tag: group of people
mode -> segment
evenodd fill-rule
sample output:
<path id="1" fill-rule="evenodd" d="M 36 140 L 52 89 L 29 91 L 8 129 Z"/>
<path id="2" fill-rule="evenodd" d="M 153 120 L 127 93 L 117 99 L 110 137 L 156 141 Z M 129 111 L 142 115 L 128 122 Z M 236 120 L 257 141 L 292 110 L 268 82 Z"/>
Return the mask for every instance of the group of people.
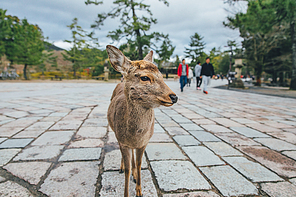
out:
<path id="1" fill-rule="evenodd" d="M 210 62 L 210 58 L 208 57 L 207 56 L 206 61 L 202 66 L 200 62 L 199 61 L 195 67 L 194 71 L 196 79 L 196 88 L 197 90 L 201 90 L 200 86 L 203 84 L 203 93 L 208 94 L 208 93 L 207 89 L 211 78 L 215 75 L 213 66 Z M 181 92 L 183 92 L 183 90 L 186 84 L 188 83 L 190 87 L 191 79 L 192 77 L 193 79 L 193 73 L 191 69 L 192 68 L 189 68 L 188 64 L 185 64 L 185 59 L 183 59 L 178 68 L 177 73 L 180 80 Z"/>

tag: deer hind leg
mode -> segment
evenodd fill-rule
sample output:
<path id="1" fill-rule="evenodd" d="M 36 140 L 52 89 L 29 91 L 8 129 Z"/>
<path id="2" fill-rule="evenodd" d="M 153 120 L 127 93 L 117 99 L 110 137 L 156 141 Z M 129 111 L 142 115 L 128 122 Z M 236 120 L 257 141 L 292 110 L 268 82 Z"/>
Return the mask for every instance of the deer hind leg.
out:
<path id="1" fill-rule="evenodd" d="M 122 157 L 124 162 L 125 181 L 124 197 L 129 197 L 129 185 L 131 170 L 131 149 L 129 148 L 124 147 L 120 147 L 121 153 L 122 153 Z"/>
<path id="2" fill-rule="evenodd" d="M 136 184 L 137 174 L 136 167 L 134 153 L 134 149 L 132 149 L 132 172 L 133 180 Z"/>
<path id="3" fill-rule="evenodd" d="M 136 197 L 142 197 L 143 195 L 142 196 L 141 183 L 141 169 L 142 159 L 146 146 L 143 147 L 139 149 L 136 149 L 136 166 L 137 170 L 136 187 Z"/>
<path id="4" fill-rule="evenodd" d="M 120 168 L 119 173 L 123 173 L 124 171 L 124 162 L 123 155 L 121 159 L 121 164 Z"/>

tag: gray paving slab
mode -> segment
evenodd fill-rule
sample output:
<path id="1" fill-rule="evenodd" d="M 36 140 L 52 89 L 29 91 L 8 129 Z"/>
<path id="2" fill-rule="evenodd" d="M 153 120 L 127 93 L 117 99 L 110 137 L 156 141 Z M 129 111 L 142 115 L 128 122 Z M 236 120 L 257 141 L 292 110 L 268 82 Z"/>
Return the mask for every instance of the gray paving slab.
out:
<path id="1" fill-rule="evenodd" d="M 63 163 L 59 164 L 56 168 L 52 170 L 41 186 L 40 191 L 47 195 L 52 196 L 95 196 L 96 183 L 98 174 L 99 173 L 98 162 L 72 162 L 68 163 Z"/>
<path id="2" fill-rule="evenodd" d="M 21 151 L 21 149 L 0 149 L 0 166 L 2 166 L 9 162 L 13 157 Z"/>
<path id="3" fill-rule="evenodd" d="M 204 142 L 203 144 L 213 151 L 216 154 L 222 156 L 236 156 L 243 155 L 242 153 L 235 149 L 231 146 L 227 144 L 224 142 Z"/>
<path id="4" fill-rule="evenodd" d="M 107 119 L 105 118 L 98 118 L 94 119 L 87 119 L 83 124 L 83 126 L 89 127 L 88 126 L 92 127 L 96 126 L 94 127 L 107 127 L 108 123 Z"/>
<path id="5" fill-rule="evenodd" d="M 12 127 L 14 128 L 8 127 L 2 127 L 4 126 L 0 127 L 0 137 L 10 137 L 21 131 L 23 128 L 19 127 Z"/>
<path id="6" fill-rule="evenodd" d="M 8 139 L 4 142 L 0 144 L 0 148 L 23 148 L 29 144 L 30 142 L 34 140 L 35 139 L 29 138 L 25 138 L 27 139 Z"/>
<path id="7" fill-rule="evenodd" d="M 239 127 L 244 126 L 232 120 L 225 118 L 212 118 L 210 119 L 218 123 L 219 124 L 220 124 L 226 127 Z"/>
<path id="8" fill-rule="evenodd" d="M 283 181 L 283 179 L 281 178 L 273 172 L 271 171 L 259 164 L 251 161 L 247 159 L 244 157 L 223 157 L 224 160 L 232 166 L 238 171 L 253 182 L 258 182 L 277 181 Z"/>
<path id="9" fill-rule="evenodd" d="M 81 138 L 83 139 L 75 139 L 74 141 L 70 142 L 70 143 L 68 147 L 71 148 L 91 148 L 102 147 L 104 146 L 104 142 L 100 139 L 85 139 Z"/>
<path id="10" fill-rule="evenodd" d="M 106 153 L 105 155 L 104 164 L 103 163 L 104 169 L 105 171 L 114 170 L 118 170 L 120 169 L 121 159 L 121 153 L 119 149 L 117 149 Z M 148 167 L 148 163 L 147 165 L 145 154 L 142 158 L 142 163 L 141 168 L 143 169 L 147 169 Z"/>
<path id="11" fill-rule="evenodd" d="M 213 141 L 221 141 L 221 140 L 212 134 L 208 132 L 204 131 L 189 131 L 189 133 L 190 133 L 196 138 L 200 141 L 202 142 Z"/>
<path id="12" fill-rule="evenodd" d="M 188 131 L 192 131 L 203 130 L 201 127 L 196 124 L 192 123 L 188 123 L 188 124 L 183 123 L 179 125 L 184 128 L 184 129 Z"/>
<path id="13" fill-rule="evenodd" d="M 75 131 L 48 131 L 50 132 L 46 132 L 43 134 L 30 145 L 37 146 L 42 146 L 57 145 L 61 145 L 66 144 L 69 140 L 70 142 L 71 137 L 73 136 Z"/>
<path id="14" fill-rule="evenodd" d="M 154 133 L 165 133 L 165 131 L 159 124 L 155 124 L 154 127 Z"/>
<path id="15" fill-rule="evenodd" d="M 296 134 L 288 132 L 282 132 L 284 131 L 279 132 L 273 132 L 268 134 L 274 137 L 285 141 L 293 144 L 296 144 Z"/>
<path id="16" fill-rule="evenodd" d="M 176 135 L 187 135 L 188 133 L 187 131 L 182 128 L 178 126 L 179 127 L 166 127 L 165 129 L 169 134 L 173 136 Z"/>
<path id="17" fill-rule="evenodd" d="M 8 138 L 0 138 L 0 144 L 7 139 Z"/>
<path id="18" fill-rule="evenodd" d="M 250 182 L 237 172 L 229 166 L 216 166 L 214 167 L 201 167 L 200 170 L 205 174 L 219 191 L 221 192 L 223 196 L 233 196 L 252 195 L 257 195 L 258 191 L 256 187 Z"/>
<path id="19" fill-rule="evenodd" d="M 0 183 L 5 181 L 6 179 L 4 177 L 0 176 Z"/>
<path id="20" fill-rule="evenodd" d="M 205 119 L 203 118 L 201 119 L 193 119 L 192 121 L 198 125 L 208 125 L 206 124 L 212 125 L 217 124 L 215 122 L 209 119 Z"/>
<path id="21" fill-rule="evenodd" d="M 193 164 L 188 161 L 155 161 L 150 163 L 151 166 L 156 178 L 158 184 L 161 190 L 168 191 L 174 191 L 179 189 L 196 190 L 204 190 L 211 189 L 211 187 L 207 181 L 193 165 Z"/>
<path id="22" fill-rule="evenodd" d="M 51 146 L 33 146 L 26 148 L 19 154 L 14 158 L 14 161 L 29 160 L 47 160 L 52 159 L 58 156 L 63 148 L 65 147 L 61 145 L 53 145 Z"/>
<path id="23" fill-rule="evenodd" d="M 250 138 L 258 137 L 256 138 L 264 137 L 262 138 L 270 137 L 270 136 L 263 133 L 247 127 L 231 127 L 229 128 L 236 132 L 241 134 L 247 137 L 252 137 Z"/>
<path id="24" fill-rule="evenodd" d="M 221 165 L 225 164 L 222 160 L 211 151 L 207 148 L 203 146 L 192 146 L 188 147 L 182 147 L 182 148 L 184 151 L 193 162 L 196 166 L 206 166 L 217 165 Z"/>
<path id="25" fill-rule="evenodd" d="M 33 197 L 29 190 L 22 186 L 18 184 L 11 181 L 7 181 L 3 183 L 0 183 L 0 192 L 1 196 L 5 196 L 22 197 Z"/>
<path id="26" fill-rule="evenodd" d="M 173 141 L 168 134 L 164 133 L 154 133 L 150 140 L 148 141 L 152 143 L 153 142 L 159 143 L 162 142 L 173 142 Z"/>
<path id="27" fill-rule="evenodd" d="M 68 149 L 64 151 L 64 152 L 59 159 L 59 161 L 71 161 L 88 160 L 97 160 L 100 158 L 101 152 L 101 148 L 75 148 L 71 149 Z"/>
<path id="28" fill-rule="evenodd" d="M 194 136 L 188 135 L 177 135 L 173 137 L 173 138 L 179 146 L 195 146 L 200 145 L 200 142 L 193 137 Z"/>
<path id="29" fill-rule="evenodd" d="M 82 126 L 78 131 L 76 134 L 76 136 L 84 138 L 101 138 L 105 136 L 107 132 L 107 128 L 105 127 L 86 127 Z"/>
<path id="30" fill-rule="evenodd" d="M 149 143 L 147 147 L 146 146 L 146 151 L 148 158 L 150 161 L 155 160 L 169 160 L 182 159 L 186 159 L 186 158 L 178 147 L 173 143 Z"/>
<path id="31" fill-rule="evenodd" d="M 229 129 L 219 125 L 200 125 L 201 127 L 208 131 L 210 131 L 214 133 L 227 133 L 231 132 L 229 133 L 234 132 Z"/>
<path id="32" fill-rule="evenodd" d="M 102 176 L 102 187 L 100 193 L 101 196 L 116 197 L 120 196 L 124 196 L 124 181 L 125 177 L 124 173 L 121 174 L 116 171 L 117 172 L 104 172 Z M 150 173 L 149 170 L 142 170 L 141 173 L 141 184 L 142 188 L 143 196 L 148 197 L 153 197 L 157 196 L 157 191 L 153 183 L 153 181 Z M 136 196 L 135 190 L 136 186 L 136 184 L 132 181 L 130 181 L 129 190 L 129 195 L 132 196 Z"/>
<path id="33" fill-rule="evenodd" d="M 266 146 L 274 150 L 280 151 L 287 150 L 296 150 L 296 145 L 294 145 L 284 141 L 272 138 L 255 138 L 254 140 L 261 143 Z"/>
<path id="34" fill-rule="evenodd" d="M 265 183 L 261 184 L 262 190 L 268 194 L 269 196 L 274 197 L 294 197 L 296 193 L 296 186 L 288 182 L 279 182 L 277 183 Z"/>
<path id="35" fill-rule="evenodd" d="M 260 145 L 259 143 L 254 141 L 254 140 L 239 134 L 238 134 L 234 132 L 230 133 L 216 133 L 215 135 L 225 141 L 233 146 L 241 146 L 256 145 Z"/>
<path id="36" fill-rule="evenodd" d="M 82 121 L 76 121 L 78 120 L 74 121 L 75 120 L 68 121 L 70 120 L 64 121 L 63 120 L 58 122 L 55 125 L 50 128 L 50 130 L 75 130 L 79 128 L 82 123 Z"/>
<path id="37" fill-rule="evenodd" d="M 192 192 L 182 193 L 168 194 L 164 194 L 163 197 L 219 197 L 219 195 L 211 191 L 200 191 L 198 192 Z"/>
<path id="38" fill-rule="evenodd" d="M 296 151 L 283 151 L 282 153 L 287 156 L 295 160 L 296 160 Z"/>
<path id="39" fill-rule="evenodd" d="M 47 162 L 24 162 L 20 163 L 10 163 L 3 167 L 5 169 L 10 172 L 14 175 L 29 182 L 30 183 L 36 185 L 38 184 L 42 176 L 44 176 L 48 169 L 52 164 L 53 163 Z"/>

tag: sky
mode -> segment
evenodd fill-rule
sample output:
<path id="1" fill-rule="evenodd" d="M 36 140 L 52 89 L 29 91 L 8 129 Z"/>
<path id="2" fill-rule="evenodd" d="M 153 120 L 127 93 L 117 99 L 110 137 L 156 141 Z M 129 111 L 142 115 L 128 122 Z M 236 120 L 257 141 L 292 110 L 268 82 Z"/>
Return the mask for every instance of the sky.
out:
<path id="1" fill-rule="evenodd" d="M 155 31 L 167 34 L 175 47 L 176 46 L 173 56 L 177 55 L 183 59 L 185 49 L 190 42 L 190 38 L 195 32 L 204 37 L 203 40 L 206 44 L 205 48 L 205 52 L 209 52 L 214 47 L 218 48 L 221 47 L 221 50 L 228 50 L 225 46 L 228 40 L 236 40 L 239 45 L 241 41 L 238 30 L 232 30 L 224 27 L 222 23 L 231 13 L 225 10 L 232 10 L 232 8 L 222 0 L 168 0 L 169 6 L 158 0 L 144 0 L 143 3 L 151 5 L 150 9 L 153 13 L 153 17 L 157 19 L 158 23 L 151 26 L 151 31 Z M 49 41 L 54 43 L 57 46 L 65 49 L 69 49 L 69 43 L 65 43 L 64 40 L 71 39 L 71 32 L 67 25 L 70 25 L 75 17 L 78 18 L 78 24 L 85 30 L 89 32 L 94 31 L 90 27 L 97 18 L 97 13 L 107 12 L 114 7 L 113 0 L 104 0 L 104 5 L 86 5 L 84 0 L 0 0 L 0 8 L 7 10 L 7 14 L 17 16 L 21 19 L 26 18 L 30 24 L 36 24 L 42 29 L 44 36 L 49 38 Z M 99 40 L 102 50 L 107 44 L 112 44 L 112 40 L 106 37 L 109 31 L 117 29 L 120 23 L 118 19 L 108 19 L 104 22 L 104 26 L 99 30 L 95 30 L 95 35 Z M 240 5 L 239 9 L 245 9 L 245 5 Z M 120 43 L 113 43 L 114 46 L 119 47 Z"/>

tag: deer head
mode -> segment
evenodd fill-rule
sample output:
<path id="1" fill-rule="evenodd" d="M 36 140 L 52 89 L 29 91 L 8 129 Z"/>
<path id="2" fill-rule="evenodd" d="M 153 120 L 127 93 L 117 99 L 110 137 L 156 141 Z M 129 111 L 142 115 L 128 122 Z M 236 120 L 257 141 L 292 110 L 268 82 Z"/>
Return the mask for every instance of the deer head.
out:
<path id="1" fill-rule="evenodd" d="M 114 69 L 122 74 L 124 78 L 125 88 L 125 94 L 128 100 L 140 104 L 144 107 L 149 108 L 153 108 L 157 107 L 161 105 L 166 106 L 171 106 L 176 103 L 178 98 L 174 92 L 164 83 L 162 75 L 158 69 L 153 63 L 153 51 L 150 51 L 143 60 L 137 61 L 132 61 L 127 58 L 120 50 L 113 46 L 108 45 L 106 47 L 110 62 Z"/>

